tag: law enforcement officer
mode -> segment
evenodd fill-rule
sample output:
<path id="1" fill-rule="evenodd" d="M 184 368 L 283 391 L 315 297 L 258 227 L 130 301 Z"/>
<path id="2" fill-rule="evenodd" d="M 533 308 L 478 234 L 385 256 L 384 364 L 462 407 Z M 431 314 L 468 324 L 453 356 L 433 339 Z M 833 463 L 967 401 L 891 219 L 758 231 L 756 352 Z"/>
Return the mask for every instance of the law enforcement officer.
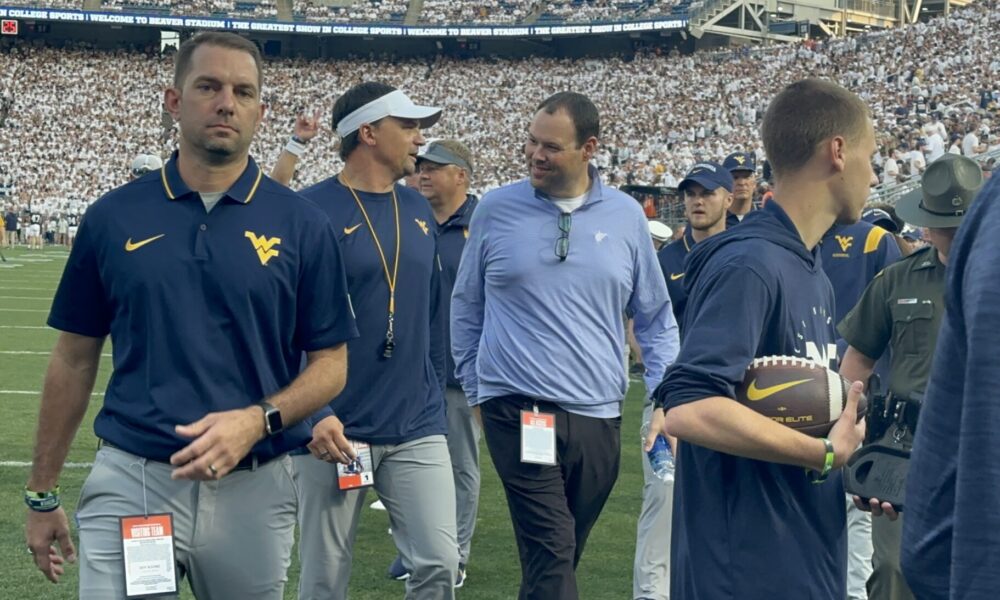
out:
<path id="1" fill-rule="evenodd" d="M 256 45 L 236 35 L 203 32 L 184 43 L 177 53 L 173 86 L 165 90 L 165 105 L 181 126 L 179 149 L 164 166 L 101 197 L 87 212 L 55 297 L 47 324 L 61 331 L 46 372 L 32 470 L 24 493 L 28 511 L 26 537 L 37 567 L 56 582 L 75 553 L 59 495 L 58 476 L 90 399 L 105 338 L 111 333 L 115 366 L 94 429 L 103 442 L 81 493 L 76 517 L 80 536 L 80 598 L 101 599 L 125 597 L 126 573 L 120 517 L 171 513 L 176 562 L 161 563 L 165 582 L 176 571 L 187 575 L 198 598 L 282 598 L 294 537 L 296 497 L 288 451 L 309 441 L 309 427 L 299 422 L 343 389 L 346 373 L 346 341 L 357 335 L 335 233 L 319 208 L 265 177 L 247 151 L 265 112 L 260 100 L 262 58 Z M 308 363 L 300 373 L 303 351 Z"/>
<path id="2" fill-rule="evenodd" d="M 757 186 L 756 167 L 756 159 L 754 153 L 734 152 L 726 157 L 721 165 L 731 173 L 733 179 L 732 194 L 732 205 L 727 215 L 726 223 L 729 228 L 739 224 L 742 220 L 754 207 L 753 203 L 754 195 Z"/>
<path id="3" fill-rule="evenodd" d="M 995 534 L 1000 528 L 1000 514 L 993 508 L 1000 505 L 1000 447 L 996 443 L 996 432 L 1000 425 L 1000 414 L 994 391 L 1000 387 L 1000 355 L 996 352 L 1000 307 L 995 300 L 1000 294 L 1000 238 L 995 234 L 1000 221 L 1000 178 L 991 178 L 983 187 L 954 240 L 949 256 L 946 297 L 955 299 L 944 315 L 933 367 L 917 427 L 906 486 L 906 520 L 903 527 L 901 561 L 904 575 L 915 595 L 921 598 L 960 598 L 964 600 L 992 600 L 1000 586 L 1000 540 Z"/>
<path id="4" fill-rule="evenodd" d="M 945 268 L 953 237 L 983 180 L 977 163 L 968 158 L 948 154 L 931 164 L 922 177 L 922 186 L 899 200 L 896 207 L 898 215 L 909 223 L 927 228 L 932 246 L 918 251 L 886 269 L 872 281 L 855 307 L 838 326 L 839 332 L 849 345 L 840 372 L 850 380 L 866 381 L 874 368 L 876 359 L 887 349 L 892 349 L 888 386 L 894 397 L 907 399 L 916 393 L 922 394 L 927 384 L 938 332 L 944 311 Z M 868 584 L 870 598 L 877 600 L 900 600 L 913 598 L 900 571 L 900 550 L 901 520 L 873 519 L 874 570 Z"/>

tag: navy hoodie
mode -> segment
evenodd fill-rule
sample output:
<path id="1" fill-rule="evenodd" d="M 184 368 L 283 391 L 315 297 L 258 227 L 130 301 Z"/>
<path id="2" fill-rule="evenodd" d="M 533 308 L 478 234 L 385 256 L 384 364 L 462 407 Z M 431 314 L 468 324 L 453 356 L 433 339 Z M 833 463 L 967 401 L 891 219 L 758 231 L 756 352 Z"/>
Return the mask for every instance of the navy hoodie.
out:
<path id="1" fill-rule="evenodd" d="M 671 555 L 671 597 L 687 600 L 828 600 L 846 597 L 845 497 L 840 473 L 832 473 L 825 483 L 813 484 L 803 468 L 742 458 L 683 442 L 678 447 Z M 714 396 L 732 397 L 752 359 L 772 355 L 804 356 L 832 366 L 836 359 L 833 289 L 820 264 L 818 250 L 808 251 L 790 219 L 775 201 L 760 210 L 750 213 L 739 226 L 702 241 L 689 254 L 685 276 L 688 296 L 684 319 L 685 338 L 678 357 L 655 392 L 657 402 L 670 408 Z"/>

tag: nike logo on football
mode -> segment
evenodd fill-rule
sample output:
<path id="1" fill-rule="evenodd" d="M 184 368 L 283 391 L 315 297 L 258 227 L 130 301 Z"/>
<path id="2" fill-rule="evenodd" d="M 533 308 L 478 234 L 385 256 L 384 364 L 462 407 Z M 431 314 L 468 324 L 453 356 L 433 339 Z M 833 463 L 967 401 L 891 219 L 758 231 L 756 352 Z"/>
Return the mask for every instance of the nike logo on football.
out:
<path id="1" fill-rule="evenodd" d="M 812 381 L 812 379 L 805 379 L 803 380 L 793 381 L 764 388 L 758 388 L 756 385 L 756 380 L 753 380 L 747 390 L 747 399 L 751 401 L 760 401 L 780 392 L 802 384 L 808 382 Z"/>
<path id="2" fill-rule="evenodd" d="M 165 236 L 165 234 L 159 234 L 161 235 L 154 236 L 138 242 L 133 243 L 130 237 L 125 244 L 125 249 L 128 253 L 136 250 L 142 247 Z"/>
<path id="3" fill-rule="evenodd" d="M 345 227 L 343 230 L 345 235 L 350 235 L 355 231 L 362 225 L 358 224 L 351 227 Z"/>
<path id="4" fill-rule="evenodd" d="M 681 273 L 677 274 L 671 274 L 670 277 L 672 281 L 675 281 L 683 277 L 684 277 L 685 273 Z"/>

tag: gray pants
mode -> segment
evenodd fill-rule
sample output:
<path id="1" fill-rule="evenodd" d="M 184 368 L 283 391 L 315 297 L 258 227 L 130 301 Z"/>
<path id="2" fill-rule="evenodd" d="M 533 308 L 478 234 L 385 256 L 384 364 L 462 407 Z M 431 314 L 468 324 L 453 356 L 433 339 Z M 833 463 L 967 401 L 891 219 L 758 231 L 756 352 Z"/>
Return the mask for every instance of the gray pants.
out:
<path id="1" fill-rule="evenodd" d="M 872 558 L 873 554 L 872 535 L 872 518 L 870 513 L 860 510 L 854 505 L 851 495 L 846 495 L 848 568 L 847 575 L 847 600 L 868 600 L 866 583 L 872 572 Z"/>
<path id="2" fill-rule="evenodd" d="M 654 475 L 644 452 L 642 458 L 644 481 L 641 512 L 638 520 L 636 550 L 633 571 L 633 599 L 638 600 L 668 600 L 670 587 L 669 572 L 673 491 L 673 482 L 664 482 Z M 648 399 L 643 412 L 643 424 L 651 419 L 652 405 Z M 623 443 L 641 444 L 638 433 L 632 440 L 625 439 Z"/>
<path id="3" fill-rule="evenodd" d="M 434 435 L 397 445 L 372 446 L 375 475 L 374 487 L 388 511 L 395 544 L 400 553 L 403 565 L 412 576 L 406 581 L 406 600 L 453 600 L 458 564 L 458 546 L 456 537 L 454 481 L 445 436 Z M 299 600 L 343 600 L 347 598 L 358 519 L 364 504 L 367 488 L 339 491 L 335 466 L 307 455 L 293 457 L 295 479 L 299 492 L 299 551 L 301 566 Z"/>
<path id="4" fill-rule="evenodd" d="M 455 485 L 457 514 L 456 519 L 459 550 L 459 562 L 463 565 L 468 563 L 471 543 L 476 523 L 480 486 L 479 445 L 481 428 L 462 390 L 449 387 L 446 392 L 448 419 L 448 449 L 450 454 Z"/>
<path id="5" fill-rule="evenodd" d="M 903 516 L 901 514 L 898 520 L 892 521 L 884 517 L 877 517 L 872 519 L 872 526 L 874 553 L 873 563 L 874 569 L 868 583 L 869 599 L 874 600 L 913 600 L 914 596 L 908 587 L 900 568 L 900 553 Z"/>
<path id="6" fill-rule="evenodd" d="M 105 446 L 98 451 L 94 465 L 82 488 L 76 516 L 80 541 L 80 599 L 113 600 L 125 597 L 119 517 L 149 513 L 172 513 L 178 570 L 189 578 L 195 596 L 203 599 L 236 598 L 281 600 L 283 594 L 294 538 L 296 498 L 292 479 L 291 462 L 287 456 L 276 459 L 253 471 L 235 471 L 218 481 L 200 482 L 170 479 L 171 465 L 146 460 L 118 449 Z"/>

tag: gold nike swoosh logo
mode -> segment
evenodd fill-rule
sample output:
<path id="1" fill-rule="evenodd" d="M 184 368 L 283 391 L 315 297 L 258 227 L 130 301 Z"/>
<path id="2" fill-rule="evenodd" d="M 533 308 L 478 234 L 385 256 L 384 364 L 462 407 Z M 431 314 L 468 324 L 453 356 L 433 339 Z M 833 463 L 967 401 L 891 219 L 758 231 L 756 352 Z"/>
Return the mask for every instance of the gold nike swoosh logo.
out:
<path id="1" fill-rule="evenodd" d="M 343 230 L 345 235 L 350 235 L 355 231 L 362 225 L 360 223 L 351 227 L 345 227 Z"/>
<path id="2" fill-rule="evenodd" d="M 756 387 L 756 380 L 752 381 L 747 390 L 747 398 L 751 401 L 759 401 L 780 392 L 807 382 L 812 381 L 812 379 L 805 379 L 803 380 L 793 381 L 768 387 L 761 389 Z"/>
<path id="3" fill-rule="evenodd" d="M 159 234 L 161 235 L 154 236 L 138 242 L 133 243 L 130 237 L 125 244 L 125 249 L 127 252 L 131 252 L 161 238 L 165 236 L 165 234 Z"/>
<path id="4" fill-rule="evenodd" d="M 681 273 L 677 274 L 671 274 L 670 276 L 671 280 L 675 281 L 683 277 L 684 277 L 685 273 Z"/>

